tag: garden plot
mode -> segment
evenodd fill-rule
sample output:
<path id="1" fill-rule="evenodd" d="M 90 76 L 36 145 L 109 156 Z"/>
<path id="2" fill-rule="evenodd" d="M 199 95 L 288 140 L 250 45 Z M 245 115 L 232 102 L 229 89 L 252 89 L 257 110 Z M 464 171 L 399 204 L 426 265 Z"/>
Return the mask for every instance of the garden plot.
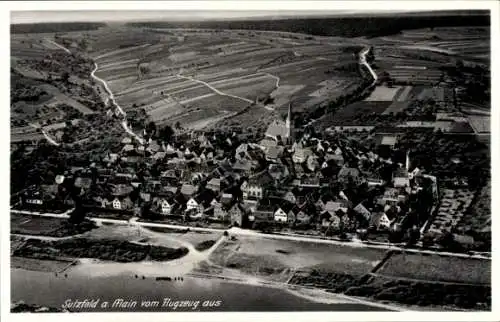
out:
<path id="1" fill-rule="evenodd" d="M 198 52 L 196 51 L 189 51 L 185 52 L 180 52 L 169 55 L 168 58 L 169 59 L 173 62 L 175 63 L 182 62 L 195 58 L 198 54 Z"/>
<path id="2" fill-rule="evenodd" d="M 491 284 L 491 260 L 484 260 L 434 255 L 427 255 L 412 253 L 401 253 L 399 254 L 393 254 L 377 272 L 377 274 L 397 278 L 405 278 L 422 280 L 427 281 L 433 281 L 482 284 Z"/>
<path id="3" fill-rule="evenodd" d="M 305 86 L 306 85 L 280 85 L 279 87 L 270 94 L 270 97 L 274 99 L 273 105 L 277 107 L 279 107 L 283 105 L 288 103 L 294 94 L 302 90 Z"/>
<path id="4" fill-rule="evenodd" d="M 94 60 L 98 62 L 99 64 L 99 61 L 104 61 L 105 58 L 119 55 L 126 52 L 136 51 L 140 51 L 145 47 L 150 46 L 150 44 L 145 43 L 147 44 L 143 44 L 135 46 L 109 51 L 105 53 L 95 56 L 94 55 Z"/>
<path id="5" fill-rule="evenodd" d="M 150 55 L 154 55 L 157 52 L 162 52 L 164 44 L 158 44 L 156 45 L 137 46 L 133 49 L 109 56 L 99 60 L 98 62 L 101 66 L 101 64 L 106 64 L 123 61 L 128 61 L 134 59 L 140 60 L 141 62 Z M 163 58 L 169 54 L 164 53 Z"/>
<path id="6" fill-rule="evenodd" d="M 473 200 L 474 196 L 474 192 L 467 189 L 444 189 L 442 192 L 443 196 L 436 215 L 430 226 L 429 232 L 441 234 L 447 231 L 450 231 L 456 226 L 467 211 Z"/>
<path id="7" fill-rule="evenodd" d="M 130 76 L 129 74 L 133 74 L 138 75 L 138 71 L 137 66 L 136 64 L 128 64 L 130 65 L 120 66 L 117 68 L 105 70 L 102 70 L 102 72 L 99 68 L 96 73 L 95 73 L 97 77 L 104 79 L 104 80 L 117 79 L 121 77 L 125 77 Z"/>
<path id="8" fill-rule="evenodd" d="M 178 115 L 186 112 L 185 108 L 173 101 L 161 100 L 156 103 L 149 106 L 146 111 L 151 119 L 156 122 L 160 122 L 168 119 L 175 115 Z"/>
<path id="9" fill-rule="evenodd" d="M 139 61 L 139 59 L 130 59 L 132 60 L 128 60 L 111 63 L 105 64 L 99 64 L 99 67 L 98 72 L 118 71 L 121 69 L 125 68 L 136 67 L 137 69 L 137 65 Z"/>
<path id="10" fill-rule="evenodd" d="M 208 46 L 205 47 L 206 49 L 211 50 L 216 50 L 224 48 L 237 46 L 240 45 L 246 44 L 246 42 L 242 41 L 235 41 L 228 39 L 227 40 L 223 40 L 215 42 L 217 44 L 212 44 Z"/>
<path id="11" fill-rule="evenodd" d="M 367 101 L 392 101 L 394 97 L 399 90 L 400 88 L 399 86 L 391 87 L 381 86 L 377 86 L 374 91 L 370 94 L 371 95 L 364 100 Z"/>
<path id="12" fill-rule="evenodd" d="M 491 118 L 490 116 L 470 115 L 472 116 L 468 116 L 468 119 L 470 124 L 476 133 L 490 133 L 491 129 Z"/>
<path id="13" fill-rule="evenodd" d="M 164 87 L 173 88 L 174 86 L 178 86 L 182 87 L 182 85 L 187 86 L 189 85 L 189 82 L 185 80 L 180 80 L 177 76 L 171 75 L 173 76 L 169 76 L 153 78 L 140 80 L 135 83 L 133 87 L 130 88 L 117 93 L 116 96 L 120 96 L 132 94 L 143 91 L 149 92 L 156 91 Z"/>
<path id="14" fill-rule="evenodd" d="M 14 62 L 15 63 L 11 63 L 12 68 L 23 76 L 29 78 L 44 80 L 46 77 L 46 73 L 33 69 L 23 66 L 19 65 Z"/>
<path id="15" fill-rule="evenodd" d="M 333 115 L 332 120 L 333 123 L 330 125 L 356 125 L 352 122 L 356 122 L 361 116 L 368 115 L 372 113 L 378 114 L 382 114 L 392 102 L 386 101 L 361 101 L 342 107 Z M 362 124 L 365 125 L 371 125 L 369 124 Z"/>
<path id="16" fill-rule="evenodd" d="M 417 97 L 417 100 L 423 100 L 432 99 L 435 101 L 440 102 L 444 101 L 445 93 L 445 88 L 439 87 L 427 87 L 422 90 Z"/>
<path id="17" fill-rule="evenodd" d="M 188 89 L 184 90 L 175 92 L 171 94 L 178 101 L 182 104 L 187 104 L 194 101 L 215 95 L 217 94 L 212 91 L 212 90 L 206 87 L 198 87 L 200 88 Z"/>
<path id="18" fill-rule="evenodd" d="M 207 82 L 211 82 L 223 79 L 247 75 L 248 73 L 245 69 L 241 68 L 233 68 L 235 69 L 231 69 L 219 72 L 211 73 L 209 69 L 204 70 L 203 73 L 198 73 L 196 76 L 197 79 L 202 80 Z M 218 70 L 214 67 L 214 71 Z"/>
<path id="19" fill-rule="evenodd" d="M 396 96 L 395 99 L 395 101 L 400 102 L 406 101 L 413 87 L 411 86 L 403 86 Z"/>
<path id="20" fill-rule="evenodd" d="M 107 82 L 109 87 L 112 91 L 113 93 L 125 90 L 129 88 L 134 85 L 137 80 L 137 75 L 131 75 L 133 76 L 122 77 L 117 79 L 109 80 Z"/>
<path id="21" fill-rule="evenodd" d="M 392 113 L 395 114 L 399 112 L 403 112 L 411 103 L 410 101 L 398 101 L 400 100 L 392 102 L 382 114 L 383 115 L 387 115 Z"/>
<path id="22" fill-rule="evenodd" d="M 224 92 L 224 93 L 240 97 L 245 98 L 250 100 L 263 99 L 271 93 L 275 88 L 275 82 L 272 78 L 263 79 L 258 82 L 255 81 L 246 83 L 244 86 L 228 87 L 220 88 L 218 89 Z"/>
<path id="23" fill-rule="evenodd" d="M 47 218 L 38 216 L 24 215 L 12 213 L 10 215 L 11 232 L 19 234 L 34 235 L 48 235 L 52 232 L 62 227 L 67 220 L 66 219 L 52 218 Z"/>
<path id="24" fill-rule="evenodd" d="M 350 80 L 344 79 L 329 79 L 319 83 L 318 86 L 322 86 L 320 88 L 308 94 L 310 95 L 307 96 L 316 97 L 322 97 L 327 96 L 332 92 L 336 91 L 341 92 L 346 88 L 352 83 Z"/>
<path id="25" fill-rule="evenodd" d="M 63 94 L 55 87 L 51 85 L 45 84 L 39 86 L 42 88 L 47 92 L 54 96 L 58 103 L 63 103 L 69 105 L 75 109 L 79 111 L 85 115 L 94 113 L 94 111 L 90 109 L 86 106 L 71 98 Z"/>

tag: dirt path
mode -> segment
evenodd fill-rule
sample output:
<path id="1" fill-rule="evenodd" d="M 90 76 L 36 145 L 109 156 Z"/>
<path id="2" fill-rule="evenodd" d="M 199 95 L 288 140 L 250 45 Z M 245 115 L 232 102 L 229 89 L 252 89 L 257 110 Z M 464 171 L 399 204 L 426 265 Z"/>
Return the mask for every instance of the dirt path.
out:
<path id="1" fill-rule="evenodd" d="M 368 63 L 366 59 L 366 55 L 367 55 L 370 49 L 369 48 L 365 48 L 360 54 L 360 64 L 361 64 L 367 67 L 373 78 L 374 79 L 371 85 L 372 87 L 377 82 L 378 78 L 376 74 L 369 64 Z"/>
<path id="2" fill-rule="evenodd" d="M 118 109 L 120 113 L 124 118 L 124 119 L 121 123 L 122 126 L 125 132 L 130 135 L 134 137 L 140 144 L 144 144 L 144 139 L 139 136 L 131 130 L 127 123 L 126 118 L 126 114 L 125 112 L 117 102 L 115 98 L 106 81 L 95 75 L 95 73 L 98 69 L 98 64 L 94 62 L 95 66 L 95 67 L 91 74 L 91 77 L 100 82 L 103 84 L 109 96 L 107 103 L 110 99 L 112 101 L 114 106 Z"/>
<path id="3" fill-rule="evenodd" d="M 72 54 L 70 50 L 67 48 L 55 42 L 50 39 L 45 39 L 49 42 L 61 49 L 70 54 Z"/>
<path id="4" fill-rule="evenodd" d="M 253 101 L 249 99 L 242 97 L 222 92 L 206 82 L 201 80 L 195 79 L 192 77 L 185 76 L 180 74 L 177 74 L 177 77 L 184 79 L 190 80 L 204 85 L 219 95 L 229 97 L 235 98 L 249 103 L 253 103 Z"/>
<path id="5" fill-rule="evenodd" d="M 55 146 L 60 146 L 60 144 L 50 137 L 43 128 L 35 126 L 34 124 L 30 123 L 29 124 L 29 125 L 37 130 L 40 130 L 46 139 L 49 143 Z"/>

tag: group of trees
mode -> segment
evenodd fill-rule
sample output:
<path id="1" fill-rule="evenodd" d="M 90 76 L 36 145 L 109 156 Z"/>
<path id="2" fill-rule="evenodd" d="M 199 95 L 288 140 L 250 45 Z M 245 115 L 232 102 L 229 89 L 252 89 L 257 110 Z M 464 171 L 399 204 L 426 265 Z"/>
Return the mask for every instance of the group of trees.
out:
<path id="1" fill-rule="evenodd" d="M 53 241 L 45 241 L 33 239 L 29 239 L 23 246 L 16 249 L 15 256 L 45 259 L 51 259 L 62 256 L 81 258 L 95 258 L 120 262 L 134 262 L 148 259 L 158 261 L 164 261 L 179 258 L 187 254 L 188 250 L 184 247 L 178 248 L 170 248 L 158 246 L 141 245 L 125 241 L 113 240 L 93 240 L 81 238 L 80 238 Z"/>

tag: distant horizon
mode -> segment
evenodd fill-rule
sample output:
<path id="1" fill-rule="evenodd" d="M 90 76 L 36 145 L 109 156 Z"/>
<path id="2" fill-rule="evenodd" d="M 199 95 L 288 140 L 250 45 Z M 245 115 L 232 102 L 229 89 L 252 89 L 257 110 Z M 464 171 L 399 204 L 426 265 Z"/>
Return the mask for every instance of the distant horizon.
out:
<path id="1" fill-rule="evenodd" d="M 290 10 L 283 10 L 279 11 L 271 10 L 250 11 L 246 10 L 235 11 L 207 10 L 160 10 L 72 10 L 51 11 L 11 11 L 10 24 L 54 23 L 75 22 L 99 22 L 103 23 L 145 21 L 163 20 L 164 21 L 192 21 L 225 20 L 270 19 L 309 18 L 318 18 L 361 15 L 366 16 L 375 16 L 397 14 L 415 14 L 426 13 L 449 14 L 471 14 L 477 10 L 395 10 L 391 11 L 385 10 L 308 10 L 304 11 Z"/>

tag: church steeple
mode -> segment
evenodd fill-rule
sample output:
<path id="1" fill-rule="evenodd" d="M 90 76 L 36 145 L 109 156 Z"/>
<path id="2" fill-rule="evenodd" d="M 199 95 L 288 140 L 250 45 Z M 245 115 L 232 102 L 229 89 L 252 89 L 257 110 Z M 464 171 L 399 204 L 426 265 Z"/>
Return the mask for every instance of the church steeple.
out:
<path id="1" fill-rule="evenodd" d="M 286 120 L 286 123 L 287 139 L 291 141 L 292 131 L 291 125 L 292 117 L 292 105 L 290 101 L 288 108 L 288 112 Z"/>

